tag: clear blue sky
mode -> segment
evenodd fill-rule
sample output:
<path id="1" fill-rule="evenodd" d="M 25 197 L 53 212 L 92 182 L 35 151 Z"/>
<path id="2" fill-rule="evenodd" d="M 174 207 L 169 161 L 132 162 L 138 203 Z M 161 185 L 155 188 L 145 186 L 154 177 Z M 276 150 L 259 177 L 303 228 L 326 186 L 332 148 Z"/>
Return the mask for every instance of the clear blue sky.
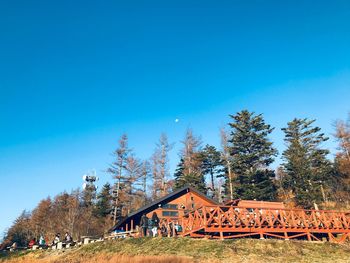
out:
<path id="1" fill-rule="evenodd" d="M 264 114 L 266 121 L 276 127 L 272 138 L 280 152 L 284 149 L 281 127 L 294 117 L 317 118 L 317 123 L 328 134 L 332 133 L 332 122 L 338 118 L 345 119 L 350 108 L 350 1 L 188 1 L 27 1 L 5 0 L 0 2 L 0 168 L 1 190 L 0 232 L 7 228 L 23 209 L 32 209 L 40 199 L 81 186 L 83 174 L 90 169 L 96 169 L 101 178 L 100 185 L 112 178 L 104 172 L 112 158 L 110 154 L 116 147 L 119 136 L 126 131 L 129 135 L 131 145 L 140 158 L 149 157 L 161 132 L 168 133 L 170 140 L 177 143 L 171 155 L 171 170 L 178 160 L 179 143 L 187 127 L 192 127 L 195 133 L 202 135 L 203 141 L 219 146 L 218 128 L 228 122 L 228 115 L 245 108 Z M 332 139 L 325 145 L 335 151 L 335 143 Z M 177 118 L 181 119 L 179 123 L 173 122 Z"/>

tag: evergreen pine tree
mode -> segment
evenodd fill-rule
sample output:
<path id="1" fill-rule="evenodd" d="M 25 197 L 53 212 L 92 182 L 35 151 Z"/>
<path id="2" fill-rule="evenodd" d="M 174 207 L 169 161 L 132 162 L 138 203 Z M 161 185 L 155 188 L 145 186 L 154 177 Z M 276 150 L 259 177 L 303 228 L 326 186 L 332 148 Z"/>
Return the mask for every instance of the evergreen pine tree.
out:
<path id="1" fill-rule="evenodd" d="M 205 183 L 204 176 L 199 176 L 196 174 L 190 173 L 186 173 L 185 167 L 184 163 L 185 163 L 183 159 L 181 159 L 174 174 L 175 183 L 174 185 L 174 189 L 178 189 L 187 185 L 193 187 L 198 190 L 204 193 L 206 193 L 207 188 L 206 187 Z"/>
<path id="2" fill-rule="evenodd" d="M 83 188 L 82 197 L 82 204 L 86 207 L 92 207 L 94 203 L 94 200 L 96 196 L 96 190 L 95 185 L 91 184 L 86 184 L 86 186 L 84 190 Z"/>
<path id="3" fill-rule="evenodd" d="M 174 174 L 174 189 L 178 189 L 182 187 L 187 184 L 186 180 L 184 178 L 184 162 L 183 158 L 181 158 L 179 163 L 178 164 Z"/>
<path id="4" fill-rule="evenodd" d="M 321 128 L 311 126 L 316 120 L 300 119 L 295 118 L 295 119 L 288 123 L 287 127 L 282 129 L 285 134 L 285 141 L 287 145 L 287 149 L 282 153 L 284 161 L 282 165 L 285 175 L 283 178 L 282 185 L 285 189 L 291 190 L 295 196 L 295 200 L 297 204 L 307 208 L 313 207 L 314 203 L 326 200 L 328 187 L 331 183 L 333 179 L 333 168 L 331 163 L 326 157 L 329 152 L 327 149 L 322 149 L 320 144 L 329 139 L 322 133 L 320 133 Z"/>
<path id="5" fill-rule="evenodd" d="M 218 190 L 215 183 L 215 178 L 220 176 L 223 169 L 222 164 L 221 155 L 219 151 L 213 146 L 207 144 L 201 152 L 202 164 L 203 174 L 205 175 L 209 175 L 210 177 L 210 190 L 212 198 L 218 197 Z"/>
<path id="6" fill-rule="evenodd" d="M 111 186 L 109 183 L 105 183 L 107 184 L 104 184 L 100 192 L 97 196 L 97 202 L 96 202 L 94 214 L 98 217 L 102 218 L 105 217 L 112 212 L 112 201 Z"/>
<path id="7" fill-rule="evenodd" d="M 273 130 L 270 125 L 266 124 L 261 114 L 257 115 L 246 110 L 244 110 L 234 115 L 230 115 L 234 122 L 228 123 L 232 129 L 230 135 L 231 137 L 229 141 L 230 145 L 230 152 L 233 161 L 232 166 L 234 173 L 237 175 L 234 188 L 235 196 L 238 198 L 246 199 L 269 200 L 274 200 L 276 197 L 276 188 L 273 181 L 275 175 L 274 171 L 269 169 L 269 165 L 274 161 L 274 158 L 277 154 L 277 150 L 272 146 L 272 142 L 268 138 L 268 136 Z"/>

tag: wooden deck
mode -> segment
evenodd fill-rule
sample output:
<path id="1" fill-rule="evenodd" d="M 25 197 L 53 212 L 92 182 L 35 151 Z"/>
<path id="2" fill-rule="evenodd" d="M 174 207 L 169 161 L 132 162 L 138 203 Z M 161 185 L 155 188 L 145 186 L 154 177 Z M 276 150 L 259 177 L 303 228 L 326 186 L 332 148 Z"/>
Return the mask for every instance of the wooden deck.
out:
<path id="1" fill-rule="evenodd" d="M 230 206 L 204 206 L 189 213 L 179 220 L 183 230 L 181 234 L 183 236 L 225 239 L 247 237 L 251 237 L 266 238 L 270 237 L 284 239 L 302 239 L 318 241 L 327 240 L 333 242 L 341 243 L 350 240 L 350 212 L 318 210 L 286 209 L 275 209 L 258 207 L 245 208 Z"/>

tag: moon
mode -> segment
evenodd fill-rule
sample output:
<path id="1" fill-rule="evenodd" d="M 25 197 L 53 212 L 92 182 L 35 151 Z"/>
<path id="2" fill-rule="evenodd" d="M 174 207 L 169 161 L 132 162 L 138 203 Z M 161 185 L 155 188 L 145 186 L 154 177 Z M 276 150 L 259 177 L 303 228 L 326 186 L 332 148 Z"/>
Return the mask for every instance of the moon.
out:
<path id="1" fill-rule="evenodd" d="M 177 117 L 175 120 L 175 123 L 178 123 L 179 121 L 179 119 Z"/>

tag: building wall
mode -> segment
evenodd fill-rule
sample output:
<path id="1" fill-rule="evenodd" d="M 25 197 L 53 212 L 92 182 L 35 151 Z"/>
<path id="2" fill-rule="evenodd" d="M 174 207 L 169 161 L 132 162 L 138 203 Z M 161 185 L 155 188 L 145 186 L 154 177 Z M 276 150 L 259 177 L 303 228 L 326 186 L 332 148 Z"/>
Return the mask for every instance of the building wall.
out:
<path id="1" fill-rule="evenodd" d="M 158 217 L 161 218 L 159 219 L 164 218 L 176 220 L 184 215 L 184 213 L 198 208 L 202 206 L 206 206 L 215 205 L 215 204 L 203 198 L 199 195 L 193 192 L 190 191 L 185 194 L 173 200 L 166 204 L 164 204 L 157 209 L 147 214 L 147 217 L 151 218 L 153 213 L 156 212 Z"/>

